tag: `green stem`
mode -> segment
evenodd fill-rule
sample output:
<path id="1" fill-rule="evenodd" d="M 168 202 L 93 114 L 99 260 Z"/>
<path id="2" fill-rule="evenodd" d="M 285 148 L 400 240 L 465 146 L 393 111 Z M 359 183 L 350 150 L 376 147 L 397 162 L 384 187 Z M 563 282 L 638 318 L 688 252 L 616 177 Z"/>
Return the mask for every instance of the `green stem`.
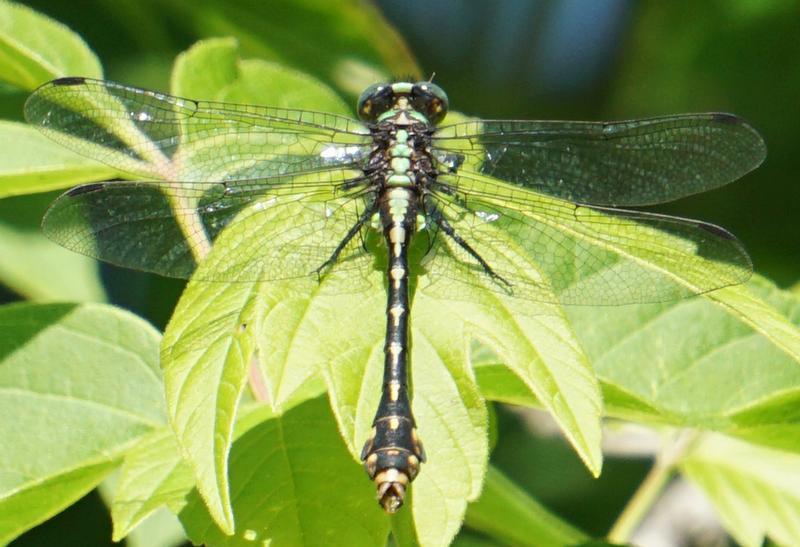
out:
<path id="1" fill-rule="evenodd" d="M 608 539 L 614 543 L 627 543 L 633 533 L 640 524 L 673 476 L 675 471 L 676 465 L 695 443 L 700 435 L 694 431 L 683 430 L 670 439 L 666 439 L 649 472 L 614 524 L 609 532 Z"/>

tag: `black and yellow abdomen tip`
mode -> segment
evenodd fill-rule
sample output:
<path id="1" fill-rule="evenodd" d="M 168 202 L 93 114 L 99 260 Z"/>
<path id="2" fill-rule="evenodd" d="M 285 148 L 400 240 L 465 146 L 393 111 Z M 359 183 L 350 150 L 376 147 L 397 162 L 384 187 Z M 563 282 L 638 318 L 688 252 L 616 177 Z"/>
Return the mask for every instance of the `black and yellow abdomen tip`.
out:
<path id="1" fill-rule="evenodd" d="M 364 462 L 366 470 L 376 486 L 377 500 L 386 512 L 394 513 L 403 505 L 406 491 L 408 486 L 414 479 L 419 471 L 420 459 L 408 450 L 397 447 L 381 449 L 370 454 Z"/>

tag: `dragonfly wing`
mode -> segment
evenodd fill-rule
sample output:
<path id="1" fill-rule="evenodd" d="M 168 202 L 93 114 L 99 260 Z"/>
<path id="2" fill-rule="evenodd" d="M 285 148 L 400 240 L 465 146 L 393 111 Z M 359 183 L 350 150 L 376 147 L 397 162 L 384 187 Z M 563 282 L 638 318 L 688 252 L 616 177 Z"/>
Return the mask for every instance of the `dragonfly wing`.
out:
<path id="1" fill-rule="evenodd" d="M 83 155 L 139 177 L 196 182 L 207 180 L 245 180 L 355 164 L 367 157 L 371 140 L 367 129 L 355 120 L 330 114 L 307 111 L 189 100 L 105 81 L 82 78 L 62 78 L 43 85 L 30 96 L 25 105 L 25 118 L 49 137 Z"/>
<path id="2" fill-rule="evenodd" d="M 444 127 L 437 131 L 434 140 L 438 156 L 445 167 L 452 167 L 457 156 L 462 161 L 461 170 L 485 174 L 537 192 L 579 203 L 614 206 L 634 206 L 666 202 L 727 184 L 757 167 L 765 158 L 766 148 L 761 136 L 743 120 L 730 114 L 706 113 L 617 122 L 519 121 L 486 120 L 465 122 Z"/>
<path id="3" fill-rule="evenodd" d="M 455 230 L 502 280 L 490 276 L 474 257 L 440 229 L 429 254 L 422 263 L 430 282 L 438 284 L 437 291 L 458 298 L 468 294 L 463 285 L 474 285 L 527 300 L 575 305 L 614 305 L 668 301 L 721 288 L 746 281 L 753 271 L 750 259 L 739 242 L 722 228 L 704 222 L 642 212 L 579 205 L 546 196 L 537 196 L 481 176 L 452 175 L 440 178 L 450 181 L 447 192 L 436 191 L 436 205 Z"/>
<path id="4" fill-rule="evenodd" d="M 254 211 L 241 217 L 220 234 L 209 257 L 200 267 L 194 277 L 201 280 L 230 282 L 271 281 L 302 279 L 314 282 L 325 281 L 336 294 L 358 292 L 372 286 L 372 281 L 366 281 L 375 271 L 375 255 L 369 250 L 374 248 L 376 232 L 370 229 L 364 214 L 369 207 L 369 199 L 361 196 L 320 200 L 293 195 L 257 203 Z"/>
<path id="5" fill-rule="evenodd" d="M 228 244 L 238 248 L 213 271 L 205 270 L 204 279 L 211 281 L 255 281 L 308 277 L 330 257 L 349 229 L 359 221 L 358 211 L 364 209 L 364 199 L 353 196 L 351 191 L 332 192 L 332 188 L 352 182 L 346 171 L 324 174 L 327 178 L 324 184 L 298 183 L 293 177 L 281 177 L 288 188 L 284 188 L 274 180 L 240 181 L 233 185 L 222 183 L 109 182 L 83 185 L 66 192 L 53 203 L 43 219 L 43 229 L 48 237 L 71 250 L 121 266 L 148 271 L 171 277 L 187 278 L 193 273 L 198 262 L 209 253 L 212 244 L 226 227 Z M 342 252 L 336 268 L 365 267 L 354 258 L 364 253 L 357 236 Z M 315 173 L 309 176 L 320 179 L 324 173 Z"/>

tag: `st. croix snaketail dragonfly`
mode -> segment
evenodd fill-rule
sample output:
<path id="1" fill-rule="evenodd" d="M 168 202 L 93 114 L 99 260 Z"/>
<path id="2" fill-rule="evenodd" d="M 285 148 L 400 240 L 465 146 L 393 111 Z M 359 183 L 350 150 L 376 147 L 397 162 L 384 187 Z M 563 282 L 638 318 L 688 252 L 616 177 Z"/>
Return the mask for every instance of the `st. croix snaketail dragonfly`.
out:
<path id="1" fill-rule="evenodd" d="M 58 143 L 147 181 L 116 181 L 80 185 L 57 198 L 42 221 L 45 234 L 65 247 L 114 264 L 180 278 L 192 276 L 201 246 L 249 215 L 271 215 L 277 220 L 266 226 L 258 248 L 249 248 L 246 258 L 204 276 L 211 282 L 265 281 L 327 275 L 336 269 L 353 273 L 353 284 L 364 283 L 360 272 L 373 268 L 375 253 L 364 245 L 370 234 L 382 234 L 386 247 L 387 302 L 382 397 L 361 457 L 385 511 L 396 512 L 425 458 L 412 413 L 408 381 L 409 353 L 409 279 L 415 270 L 408 257 L 411 241 L 425 240 L 424 275 L 444 286 L 466 283 L 527 301 L 580 305 L 612 305 L 664 301 L 740 283 L 751 275 L 751 262 L 739 242 L 725 230 L 709 223 L 613 207 L 658 204 L 725 185 L 757 167 L 765 157 L 765 144 L 757 132 L 739 117 L 719 113 L 691 114 L 618 122 L 472 120 L 441 126 L 449 107 L 445 91 L 429 81 L 386 83 L 370 86 L 357 101 L 359 121 L 327 113 L 190 100 L 104 81 L 72 77 L 49 82 L 32 93 L 25 106 L 26 119 Z M 532 273 L 510 259 L 501 232 L 543 267 Z M 652 264 L 668 264 L 690 275 L 692 287 L 676 284 L 669 271 Z"/>

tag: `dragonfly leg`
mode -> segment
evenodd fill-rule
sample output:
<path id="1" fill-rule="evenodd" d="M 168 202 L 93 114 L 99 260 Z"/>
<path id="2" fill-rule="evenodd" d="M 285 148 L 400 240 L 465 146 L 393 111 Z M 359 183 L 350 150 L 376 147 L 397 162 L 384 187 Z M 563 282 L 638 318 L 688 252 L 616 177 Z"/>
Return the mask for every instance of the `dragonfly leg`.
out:
<path id="1" fill-rule="evenodd" d="M 351 227 L 337 246 L 329 258 L 312 273 L 317 273 L 318 279 L 321 279 L 323 271 L 332 266 L 338 259 L 341 253 L 353 238 L 356 234 L 360 233 L 361 228 L 370 221 L 378 208 L 376 204 L 372 204 L 365 209 L 364 213 L 361 214 L 356 224 Z"/>
<path id="2" fill-rule="evenodd" d="M 477 261 L 487 275 L 493 280 L 505 286 L 506 288 L 511 289 L 512 284 L 500 275 L 496 273 L 480 254 L 456 232 L 438 208 L 434 205 L 425 202 L 428 217 L 432 223 L 436 225 L 449 237 L 465 251 Z"/>

